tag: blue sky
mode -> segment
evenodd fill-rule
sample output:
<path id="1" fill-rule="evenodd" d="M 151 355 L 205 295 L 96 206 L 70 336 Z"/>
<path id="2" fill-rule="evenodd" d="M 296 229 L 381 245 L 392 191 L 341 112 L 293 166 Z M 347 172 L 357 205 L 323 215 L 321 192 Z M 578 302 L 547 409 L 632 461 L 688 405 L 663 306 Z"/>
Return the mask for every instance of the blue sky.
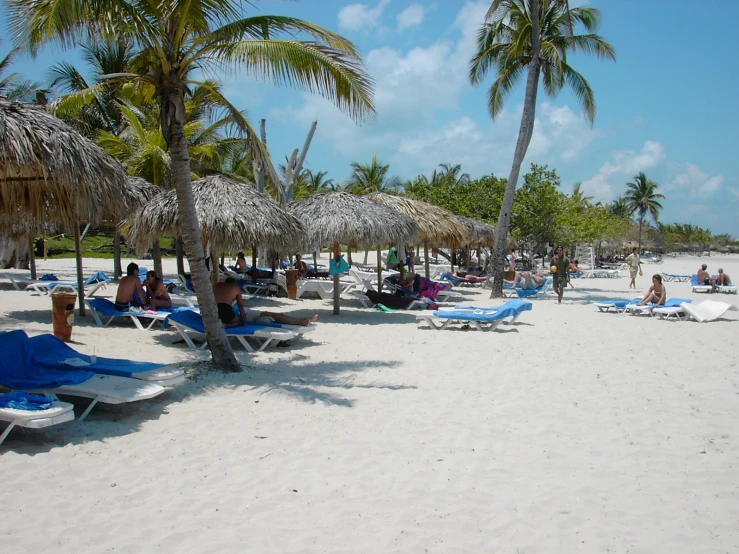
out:
<path id="1" fill-rule="evenodd" d="M 693 0 L 571 0 L 572 5 L 586 4 L 601 10 L 600 33 L 616 48 L 617 63 L 573 55 L 569 62 L 589 80 L 597 99 L 596 124 L 591 128 L 567 90 L 554 100 L 540 92 L 534 136 L 525 163 L 547 164 L 561 175 L 565 193 L 578 181 L 597 200 L 611 200 L 623 192 L 626 184 L 639 170 L 658 183 L 666 197 L 661 221 L 688 222 L 739 236 L 739 164 L 735 149 L 739 142 L 739 117 L 735 99 L 739 81 L 739 70 L 730 55 L 739 51 L 739 37 L 733 27 L 739 16 L 739 3 L 728 0 L 711 0 L 700 6 L 719 14 L 701 16 Z M 374 154 L 390 166 L 390 174 L 406 179 L 431 172 L 441 163 L 458 163 L 474 177 L 491 173 L 505 178 L 509 171 L 520 118 L 523 86 L 510 95 L 504 111 L 494 123 L 486 111 L 486 90 L 492 79 L 477 89 L 467 83 L 467 64 L 474 50 L 474 36 L 489 3 L 458 0 L 369 0 L 358 2 L 331 0 L 304 0 L 297 2 L 262 0 L 250 11 L 301 17 L 343 34 L 359 47 L 370 75 L 376 80 L 377 121 L 359 127 L 325 100 L 295 90 L 274 87 L 237 74 L 222 78 L 231 101 L 248 112 L 253 124 L 266 117 L 269 148 L 275 162 L 281 162 L 294 148 L 301 147 L 312 120 L 319 125 L 305 164 L 308 169 L 327 172 L 339 183 L 349 176 L 351 162 L 368 163 Z M 47 68 L 61 58 L 77 63 L 77 54 L 48 48 L 36 60 L 20 59 L 15 70 L 44 82 Z"/>

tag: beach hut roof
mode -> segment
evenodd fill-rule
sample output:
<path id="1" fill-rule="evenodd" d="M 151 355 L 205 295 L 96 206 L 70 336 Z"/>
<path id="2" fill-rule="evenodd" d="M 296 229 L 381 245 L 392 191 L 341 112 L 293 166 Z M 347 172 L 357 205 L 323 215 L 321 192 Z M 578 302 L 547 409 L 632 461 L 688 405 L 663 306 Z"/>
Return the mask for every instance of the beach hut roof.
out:
<path id="1" fill-rule="evenodd" d="M 413 220 L 368 198 L 340 191 L 316 194 L 306 199 L 294 202 L 288 205 L 287 210 L 302 221 L 306 228 L 306 240 L 303 246 L 307 248 L 316 248 L 338 242 L 342 244 L 352 244 L 363 249 L 387 244 L 403 242 L 411 238 L 417 231 L 417 226 Z"/>
<path id="2" fill-rule="evenodd" d="M 414 241 L 422 242 L 430 246 L 438 246 L 447 245 L 454 246 L 463 244 L 468 233 L 467 229 L 457 220 L 455 215 L 444 209 L 418 200 L 390 195 L 385 193 L 372 193 L 367 197 L 409 217 L 417 224 L 418 230 L 413 237 Z"/>
<path id="3" fill-rule="evenodd" d="M 72 224 L 81 221 L 99 222 L 106 214 L 125 213 L 130 206 L 125 184 L 126 173 L 122 166 L 90 140 L 83 136 L 59 119 L 37 106 L 0 98 L 0 213 L 9 214 L 24 212 L 37 221 Z"/>
<path id="4" fill-rule="evenodd" d="M 143 178 L 134 176 L 128 176 L 126 180 L 126 185 L 131 199 L 136 206 L 139 207 L 143 206 L 150 201 L 156 196 L 165 191 L 161 187 L 153 186 L 150 182 Z"/>
<path id="5" fill-rule="evenodd" d="M 212 175 L 197 180 L 192 183 L 196 211 L 203 242 L 210 241 L 215 247 L 234 250 L 258 245 L 284 252 L 300 243 L 305 231 L 301 222 L 282 208 L 265 193 L 258 192 L 252 184 L 236 181 L 223 175 Z M 174 189 L 157 194 L 136 213 L 127 230 L 128 239 L 134 240 L 140 248 L 145 248 L 151 239 L 168 233 L 180 233 L 177 197 Z"/>
<path id="6" fill-rule="evenodd" d="M 468 233 L 467 237 L 464 241 L 470 244 L 474 244 L 481 243 L 487 246 L 491 246 L 494 244 L 495 236 L 495 228 L 489 224 L 470 218 L 463 216 L 455 216 L 457 220 L 467 229 Z"/>

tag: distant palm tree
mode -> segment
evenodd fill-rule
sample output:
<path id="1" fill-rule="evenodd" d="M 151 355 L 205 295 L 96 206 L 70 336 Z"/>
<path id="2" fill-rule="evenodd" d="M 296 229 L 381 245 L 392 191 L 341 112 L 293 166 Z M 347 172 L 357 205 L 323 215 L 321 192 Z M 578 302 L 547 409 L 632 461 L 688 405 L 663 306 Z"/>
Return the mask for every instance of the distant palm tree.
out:
<path id="1" fill-rule="evenodd" d="M 641 172 L 634 177 L 634 182 L 627 183 L 627 191 L 624 197 L 624 201 L 628 207 L 629 215 L 638 214 L 639 225 L 638 248 L 641 253 L 642 231 L 645 215 L 650 214 L 653 220 L 657 223 L 659 212 L 663 207 L 658 200 L 665 199 L 664 195 L 656 192 L 658 187 L 657 183 L 649 180 L 643 172 Z"/>
<path id="2" fill-rule="evenodd" d="M 337 185 L 334 180 L 325 178 L 328 172 L 322 171 L 315 172 L 305 169 L 301 174 L 298 180 L 296 180 L 293 197 L 293 201 L 304 199 L 314 194 L 329 191 L 333 191 L 337 189 Z"/>
<path id="3" fill-rule="evenodd" d="M 573 186 L 573 190 L 570 196 L 578 205 L 587 206 L 593 201 L 593 197 L 584 195 L 582 188 L 582 183 L 578 182 Z"/>
<path id="4" fill-rule="evenodd" d="M 364 71 L 362 62 L 353 44 L 339 35 L 309 22 L 290 17 L 263 15 L 245 18 L 245 8 L 252 3 L 227 0 L 163 0 L 155 2 L 134 0 L 85 1 L 53 0 L 9 0 L 7 8 L 10 32 L 18 46 L 27 45 L 34 54 L 45 43 L 54 41 L 66 47 L 78 45 L 91 37 L 126 40 L 142 46 L 132 72 L 111 76 L 115 81 L 143 83 L 153 88 L 160 103 L 161 129 L 171 157 L 170 169 L 177 196 L 180 223 L 208 343 L 216 366 L 231 370 L 240 369 L 219 318 L 204 254 L 191 183 L 191 172 L 187 141 L 184 130 L 186 112 L 184 104 L 187 88 L 205 83 L 196 81 L 197 75 L 210 71 L 238 68 L 253 76 L 278 85 L 287 84 L 324 96 L 357 121 L 373 116 L 373 82 Z M 239 127 L 247 134 L 252 152 L 274 180 L 278 179 L 265 148 L 245 118 L 239 116 L 240 112 L 223 97 Z M 307 34 L 310 40 L 297 40 L 299 34 Z"/>
<path id="5" fill-rule="evenodd" d="M 438 165 L 441 169 L 440 174 L 440 178 L 444 180 L 449 180 L 449 182 L 452 186 L 456 186 L 469 184 L 471 178 L 468 173 L 462 173 L 462 167 L 459 163 L 454 165 L 446 163 L 443 163 Z"/>
<path id="6" fill-rule="evenodd" d="M 612 202 L 608 208 L 610 213 L 618 217 L 628 218 L 630 214 L 629 212 L 629 208 L 624 197 L 622 195 Z"/>
<path id="7" fill-rule="evenodd" d="M 388 178 L 389 165 L 381 164 L 378 160 L 377 155 L 374 155 L 371 163 L 367 164 L 362 164 L 355 162 L 351 162 L 352 173 L 347 183 L 346 190 L 355 194 L 363 195 L 375 192 L 396 192 L 402 188 L 402 184 L 398 178 Z"/>
<path id="8" fill-rule="evenodd" d="M 0 62 L 0 95 L 10 100 L 15 100 L 27 102 L 33 101 L 37 96 L 37 91 L 41 91 L 39 84 L 24 78 L 18 73 L 6 73 L 21 49 L 13 48 Z"/>
<path id="9" fill-rule="evenodd" d="M 555 97 L 566 84 L 570 87 L 581 104 L 588 120 L 593 123 L 595 115 L 595 102 L 593 92 L 585 78 L 568 64 L 567 51 L 578 51 L 602 58 L 615 59 L 613 47 L 594 32 L 598 25 L 600 12 L 592 8 L 569 8 L 567 0 L 493 0 L 477 36 L 477 52 L 470 61 L 469 80 L 474 85 L 480 84 L 492 68 L 497 74 L 488 94 L 488 109 L 493 120 L 501 113 L 505 99 L 526 72 L 526 85 L 522 117 L 511 170 L 497 221 L 495 246 L 493 252 L 493 296 L 502 296 L 504 253 L 515 193 L 521 167 L 533 134 L 539 80 L 540 76 L 547 96 Z M 573 26 L 578 23 L 583 24 L 588 34 L 573 35 Z"/>

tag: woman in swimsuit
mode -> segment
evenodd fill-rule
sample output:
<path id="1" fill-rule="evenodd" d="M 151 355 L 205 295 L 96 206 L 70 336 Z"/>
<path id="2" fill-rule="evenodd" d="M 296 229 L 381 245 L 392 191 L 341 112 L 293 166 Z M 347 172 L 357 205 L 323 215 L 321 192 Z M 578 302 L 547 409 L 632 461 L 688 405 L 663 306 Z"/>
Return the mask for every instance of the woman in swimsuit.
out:
<path id="1" fill-rule="evenodd" d="M 652 276 L 652 285 L 642 300 L 637 304 L 642 306 L 648 303 L 652 303 L 656 305 L 664 305 L 666 300 L 666 289 L 662 282 L 662 277 L 658 273 Z"/>
<path id="2" fill-rule="evenodd" d="M 147 277 L 144 283 L 146 290 L 147 302 L 150 308 L 150 309 L 163 308 L 172 308 L 172 302 L 167 290 L 162 281 L 154 271 L 147 271 Z"/>

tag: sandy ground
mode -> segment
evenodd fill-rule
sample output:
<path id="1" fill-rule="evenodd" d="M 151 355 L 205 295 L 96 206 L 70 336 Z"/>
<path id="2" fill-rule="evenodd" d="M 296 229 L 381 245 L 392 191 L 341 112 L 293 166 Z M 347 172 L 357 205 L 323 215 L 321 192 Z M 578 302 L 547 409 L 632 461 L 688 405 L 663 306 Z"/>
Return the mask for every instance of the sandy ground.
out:
<path id="1" fill-rule="evenodd" d="M 99 329 L 89 320 L 76 322 L 72 346 L 86 353 L 180 364 L 191 376 L 186 384 L 155 399 L 112 409 L 96 408 L 84 423 L 75 421 L 37 433 L 13 432 L 0 448 L 1 552 L 56 552 L 455 553 L 459 552 L 708 553 L 739 552 L 739 439 L 735 417 L 739 410 L 738 323 L 734 312 L 725 320 L 703 324 L 599 313 L 590 303 L 601 298 L 634 298 L 623 278 L 578 280 L 559 306 L 550 297 L 539 301 L 515 323 L 489 333 L 419 328 L 414 313 L 383 313 L 362 309 L 356 301 L 344 300 L 341 317 L 332 317 L 329 300 L 256 300 L 253 306 L 320 316 L 320 328 L 305 340 L 253 356 L 237 350 L 245 371 L 226 375 L 208 370 L 207 355 L 184 348 L 173 331 L 140 332 L 125 324 Z M 0 330 L 24 328 L 31 335 L 51 331 L 50 299 L 12 290 L 3 283 L 0 293 Z M 739 257 L 670 258 L 661 266 L 647 266 L 637 285 L 643 294 L 652 272 L 693 273 L 702 261 L 739 279 Z M 40 262 L 40 271 L 72 276 L 72 259 Z M 486 291 L 459 288 L 464 303 L 493 305 Z M 669 296 L 703 300 L 685 283 L 667 283 Z M 87 260 L 86 268 L 110 271 L 110 261 Z M 716 299 L 738 304 L 739 297 L 722 295 Z"/>

